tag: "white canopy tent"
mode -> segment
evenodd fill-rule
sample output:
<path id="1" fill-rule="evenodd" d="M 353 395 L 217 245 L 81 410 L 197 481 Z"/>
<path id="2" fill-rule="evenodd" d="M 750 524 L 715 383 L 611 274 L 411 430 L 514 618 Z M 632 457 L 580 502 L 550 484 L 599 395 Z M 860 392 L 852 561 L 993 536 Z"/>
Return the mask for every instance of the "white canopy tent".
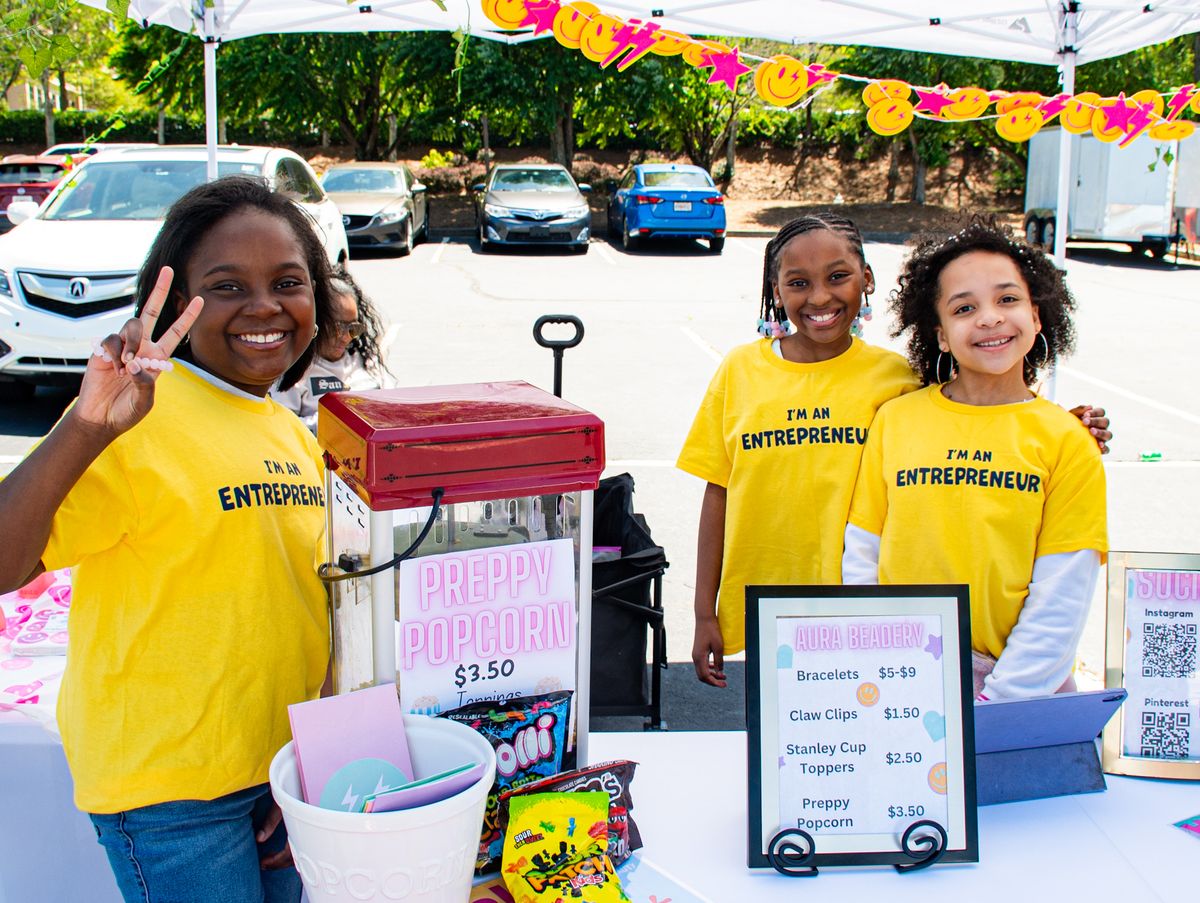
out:
<path id="1" fill-rule="evenodd" d="M 602 12 L 655 23 L 664 28 L 694 34 L 761 37 L 791 43 L 862 44 L 908 50 L 1000 59 L 1058 66 L 1064 92 L 1073 93 L 1076 66 L 1200 30 L 1200 0 L 900 0 L 653 0 L 649 4 L 624 0 L 594 0 Z M 129 17 L 147 26 L 157 24 L 196 34 L 205 44 L 206 118 L 210 176 L 216 172 L 216 48 L 221 42 L 270 33 L 459 30 L 490 39 L 513 42 L 532 39 L 532 33 L 502 34 L 483 14 L 481 0 L 385 0 L 348 3 L 344 0 L 130 0 Z M 1066 219 L 1070 169 L 1069 134 L 1062 130 L 1061 136 L 1055 255 L 1061 267 L 1065 260 Z M 104 0 L 80 0 L 103 9 Z"/>

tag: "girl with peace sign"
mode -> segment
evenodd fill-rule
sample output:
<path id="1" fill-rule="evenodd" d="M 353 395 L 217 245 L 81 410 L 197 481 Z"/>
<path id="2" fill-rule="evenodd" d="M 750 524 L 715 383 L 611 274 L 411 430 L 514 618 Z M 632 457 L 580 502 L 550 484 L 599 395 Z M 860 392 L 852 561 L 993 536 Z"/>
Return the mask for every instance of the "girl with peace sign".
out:
<path id="1" fill-rule="evenodd" d="M 57 716 L 79 807 L 90 815 L 126 900 L 223 901 L 299 900 L 300 884 L 266 780 L 270 758 L 290 737 L 286 706 L 319 695 L 329 656 L 326 597 L 314 567 L 323 523 L 322 471 L 318 446 L 300 420 L 267 396 L 272 386 L 290 387 L 311 361 L 315 335 L 332 327 L 328 261 L 313 228 L 300 209 L 256 180 L 235 176 L 194 188 L 172 207 L 139 275 L 136 317 L 95 345 L 78 398 L 47 437 L 0 486 L 0 590 L 14 589 L 45 569 L 74 566 L 70 643 Z"/>

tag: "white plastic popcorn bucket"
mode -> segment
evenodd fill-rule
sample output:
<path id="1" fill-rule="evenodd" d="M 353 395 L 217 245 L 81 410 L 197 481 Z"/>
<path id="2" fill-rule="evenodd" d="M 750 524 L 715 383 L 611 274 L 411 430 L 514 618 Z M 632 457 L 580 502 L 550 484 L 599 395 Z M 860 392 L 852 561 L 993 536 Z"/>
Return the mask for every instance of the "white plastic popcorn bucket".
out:
<path id="1" fill-rule="evenodd" d="M 464 903 L 469 899 L 487 797 L 495 779 L 496 754 L 487 740 L 467 726 L 439 718 L 405 714 L 404 723 L 416 779 L 427 777 L 469 762 L 483 763 L 486 769 L 478 782 L 452 797 L 430 805 L 402 811 L 371 813 L 350 813 L 325 809 L 304 803 L 292 742 L 275 755 L 269 770 L 272 793 L 282 810 L 294 859 L 310 902 L 335 901 L 401 901 L 405 903 Z"/>

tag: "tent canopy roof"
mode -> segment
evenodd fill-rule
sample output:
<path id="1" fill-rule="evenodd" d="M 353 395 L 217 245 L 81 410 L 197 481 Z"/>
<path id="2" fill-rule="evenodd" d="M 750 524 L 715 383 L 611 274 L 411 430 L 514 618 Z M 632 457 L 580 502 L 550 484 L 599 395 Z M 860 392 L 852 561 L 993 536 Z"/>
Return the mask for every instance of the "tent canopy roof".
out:
<path id="1" fill-rule="evenodd" d="M 760 37 L 791 43 L 857 44 L 1055 65 L 1061 62 L 1064 49 L 1075 49 L 1077 64 L 1107 58 L 1200 29 L 1200 0 L 1077 0 L 1077 30 L 1072 40 L 1064 37 L 1065 2 L 1045 0 L 775 0 L 597 0 L 601 12 L 639 19 L 684 33 Z M 210 0 L 214 26 L 210 34 L 204 23 L 205 0 L 131 0 L 128 14 L 136 21 L 229 40 L 270 33 L 459 30 L 498 40 L 522 40 L 499 32 L 482 13 L 480 0 L 444 0 L 446 12 L 433 0 L 368 0 L 349 4 L 343 0 Z M 102 8 L 105 0 L 81 0 Z"/>

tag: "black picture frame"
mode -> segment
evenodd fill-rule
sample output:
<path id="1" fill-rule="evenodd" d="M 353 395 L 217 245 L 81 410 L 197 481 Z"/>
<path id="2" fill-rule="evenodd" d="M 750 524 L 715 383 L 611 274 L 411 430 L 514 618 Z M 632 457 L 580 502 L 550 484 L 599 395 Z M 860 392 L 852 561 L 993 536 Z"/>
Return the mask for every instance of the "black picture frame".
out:
<path id="1" fill-rule="evenodd" d="M 960 585 L 854 586 L 794 585 L 746 587 L 746 673 L 749 801 L 748 862 L 751 869 L 774 868 L 787 874 L 815 873 L 816 866 L 893 865 L 902 871 L 936 862 L 978 862 L 978 840 L 973 711 L 974 707 L 968 586 Z M 819 618 L 823 621 L 862 618 L 924 618 L 939 615 L 943 631 L 938 641 L 953 633 L 953 642 L 942 646 L 939 661 L 945 707 L 946 801 L 948 815 L 940 851 L 925 857 L 898 834 L 814 834 L 812 848 L 791 859 L 806 868 L 793 871 L 780 867 L 777 845 L 792 826 L 781 824 L 779 795 L 783 781 L 783 756 L 778 767 L 771 767 L 782 750 L 779 743 L 778 644 L 780 618 Z M 932 847 L 934 829 L 923 829 Z M 861 773 L 868 781 L 878 765 Z M 769 751 L 764 742 L 775 743 Z M 770 676 L 772 687 L 763 683 Z"/>

